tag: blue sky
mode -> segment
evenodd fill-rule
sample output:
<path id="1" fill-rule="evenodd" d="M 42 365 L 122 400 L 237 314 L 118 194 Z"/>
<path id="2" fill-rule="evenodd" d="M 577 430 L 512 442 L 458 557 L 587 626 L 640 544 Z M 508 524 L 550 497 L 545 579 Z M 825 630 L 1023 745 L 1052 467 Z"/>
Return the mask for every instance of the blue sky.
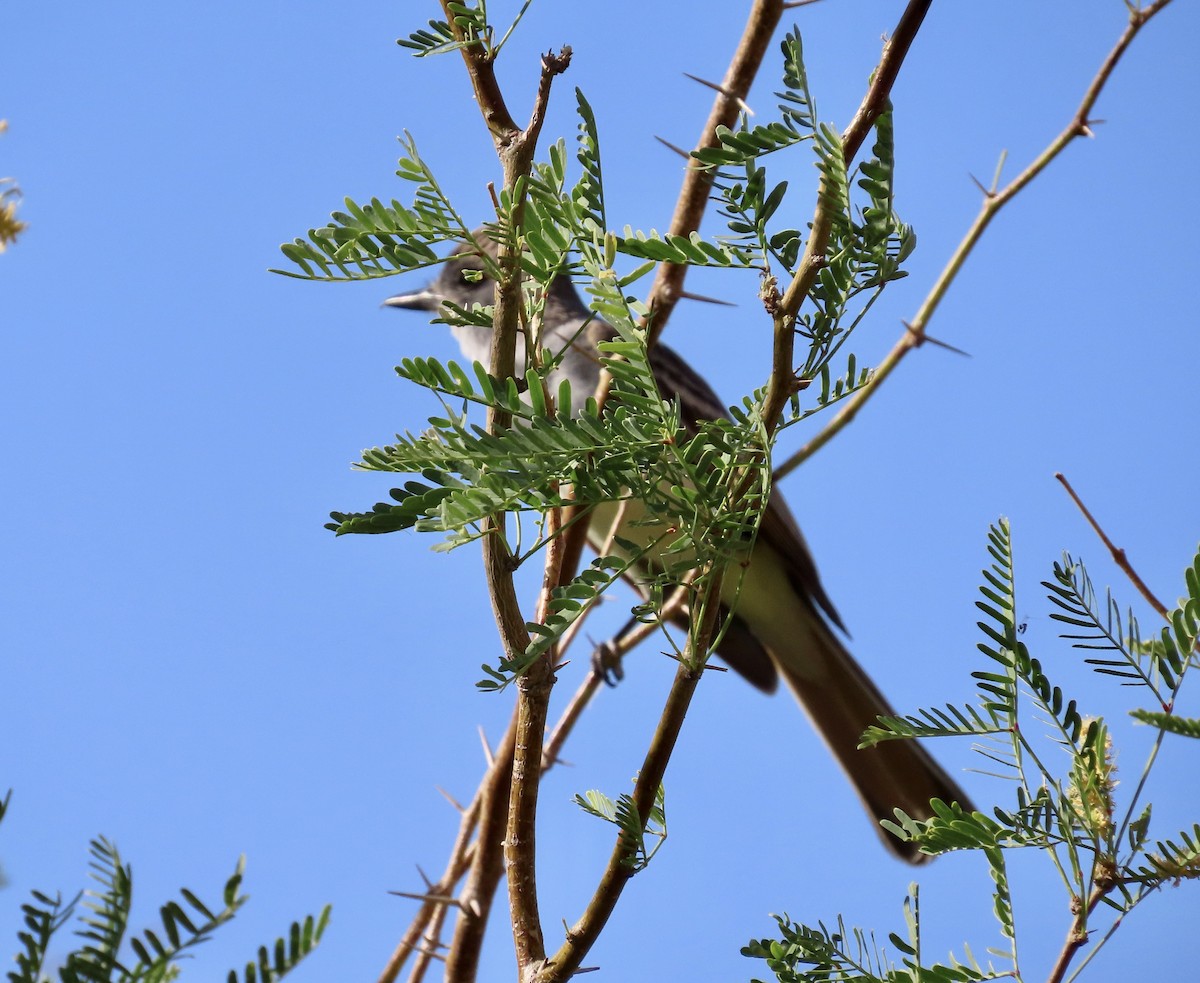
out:
<path id="1" fill-rule="evenodd" d="M 24 4 L 9 6 L 0 172 L 20 178 L 29 232 L 0 262 L 5 358 L 0 361 L 6 538 L 0 647 L 0 787 L 16 789 L 1 835 L 0 948 L 15 951 L 19 908 L 31 888 L 72 893 L 85 882 L 87 839 L 105 833 L 133 864 L 139 925 L 182 885 L 214 900 L 240 852 L 247 853 L 250 906 L 189 965 L 184 979 L 217 980 L 304 913 L 335 905 L 327 942 L 296 980 L 374 980 L 414 908 L 387 891 L 420 889 L 414 864 L 438 872 L 458 820 L 434 786 L 467 801 L 483 768 L 477 727 L 498 741 L 510 704 L 472 686 L 497 649 L 475 550 L 435 556 L 418 535 L 335 538 L 322 528 L 328 511 L 361 509 L 387 495 L 388 478 L 349 471 L 359 451 L 421 424 L 438 406 L 391 372 L 403 356 L 453 356 L 449 337 L 378 302 L 421 278 L 337 287 L 275 277 L 279 244 L 322 222 L 343 199 L 408 194 L 392 172 L 406 128 L 468 217 L 483 220 L 497 167 L 457 57 L 417 61 L 393 42 L 438 14 L 431 3 L 285 3 L 160 5 Z M 1052 476 L 1065 471 L 1159 596 L 1174 601 L 1197 540 L 1194 370 L 1200 360 L 1184 167 L 1200 152 L 1184 98 L 1197 89 L 1195 4 L 1175 4 L 1138 39 L 1098 105 L 1096 139 L 1077 143 L 994 223 L 930 328 L 971 358 L 927 347 L 908 360 L 854 425 L 784 484 L 861 658 L 900 708 L 968 699 L 978 659 L 975 600 L 989 522 L 1012 518 L 1028 644 L 1061 686 L 1113 722 L 1125 792 L 1136 782 L 1149 735 L 1123 722 L 1132 695 L 1092 676 L 1055 636 L 1041 582 L 1064 549 L 1087 559 L 1098 584 L 1136 601 Z M 787 696 L 767 699 L 724 673 L 705 678 L 666 782 L 671 838 L 648 872 L 636 878 L 589 963 L 613 980 L 744 979 L 762 971 L 737 949 L 772 929 L 769 911 L 900 931 L 900 904 L 913 872 L 884 855 L 841 776 Z M 1062 128 L 1125 21 L 1121 2 L 1021 3 L 936 4 L 895 90 L 899 210 L 920 236 L 909 278 L 892 289 L 853 344 L 861 363 L 877 360 L 892 344 L 977 210 L 978 190 L 1006 148 L 1011 176 Z M 746 6 L 612 3 L 585 19 L 582 5 L 534 4 L 500 69 L 516 115 L 525 117 L 541 51 L 571 43 L 576 57 L 555 96 L 546 136 L 574 135 L 572 86 L 581 86 L 597 113 L 613 224 L 666 228 L 681 167 L 653 138 L 692 145 L 711 100 L 681 73 L 720 78 Z M 628 789 L 673 667 L 646 646 L 620 688 L 603 693 L 543 789 L 541 903 L 548 931 L 577 918 L 611 845 L 610 831 L 569 804 L 575 791 Z M 748 277 L 695 273 L 688 288 L 740 302 L 739 308 L 681 307 L 668 337 L 731 400 L 763 380 L 770 340 Z M 795 11 L 821 116 L 844 126 L 902 4 L 827 2 Z M 929 951 L 997 944 L 982 861 L 955 855 L 920 872 Z M 1128 920 L 1094 966 L 1096 980 L 1162 973 L 1177 956 L 1161 941 L 1194 926 L 1200 903 L 1187 886 L 1155 898 Z M 1043 978 L 1070 920 L 1059 885 L 1033 856 L 1013 861 L 1029 978 Z M 1151 793 L 1159 836 L 1200 818 L 1193 748 L 1168 740 Z M 511 979 L 511 944 L 495 926 L 481 979 Z M 1001 782 L 966 773 L 976 802 L 1009 802 Z M 953 770 L 982 764 L 965 745 L 933 748 Z M 780 69 L 773 59 L 750 100 L 768 110 Z M 560 676 L 563 701 L 585 668 L 580 657 Z M 799 194 L 795 222 L 812 208 Z"/>

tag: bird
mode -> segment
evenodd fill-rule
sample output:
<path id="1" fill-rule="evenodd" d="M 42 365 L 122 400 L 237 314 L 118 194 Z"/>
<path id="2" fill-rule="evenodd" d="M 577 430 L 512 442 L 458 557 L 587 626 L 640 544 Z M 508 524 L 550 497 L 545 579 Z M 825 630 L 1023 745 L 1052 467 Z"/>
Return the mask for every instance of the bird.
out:
<path id="1" fill-rule="evenodd" d="M 745 572 L 739 579 L 733 614 L 716 648 L 719 657 L 757 689 L 771 694 L 783 679 L 850 781 L 887 848 L 899 858 L 917 865 L 930 857 L 878 824 L 880 820 L 894 820 L 897 807 L 916 820 L 932 818 L 931 799 L 957 803 L 966 811 L 974 809 L 962 789 L 916 740 L 893 740 L 859 750 L 861 735 L 881 716 L 897 716 L 885 696 L 837 636 L 846 628 L 821 582 L 814 559 L 796 521 L 781 494 L 772 489 Z M 570 380 L 575 407 L 595 391 L 602 367 L 596 343 L 613 338 L 615 331 L 584 304 L 569 274 L 561 273 L 546 288 L 540 346 L 564 353 L 549 379 L 552 393 L 564 377 Z M 431 283 L 421 289 L 387 298 L 382 306 L 441 315 L 447 303 L 463 308 L 492 304 L 495 284 L 486 273 L 497 253 L 497 245 L 480 229 L 470 241 L 459 244 Z M 691 431 L 698 422 L 729 415 L 713 388 L 673 349 L 659 342 L 650 349 L 649 361 L 662 397 L 678 399 L 683 426 Z M 492 332 L 490 325 L 450 323 L 450 328 L 465 358 L 488 365 Z M 606 539 L 609 521 L 592 519 L 588 537 L 595 549 Z M 625 516 L 621 530 L 622 537 L 647 539 Z M 517 378 L 524 378 L 524 339 L 517 336 Z M 617 515 L 613 505 L 604 517 Z"/>

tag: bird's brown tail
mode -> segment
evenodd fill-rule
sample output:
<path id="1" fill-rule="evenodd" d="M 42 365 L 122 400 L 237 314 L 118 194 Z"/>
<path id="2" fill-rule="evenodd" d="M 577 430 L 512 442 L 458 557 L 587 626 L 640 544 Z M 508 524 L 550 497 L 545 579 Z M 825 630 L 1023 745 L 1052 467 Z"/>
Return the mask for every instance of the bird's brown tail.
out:
<path id="1" fill-rule="evenodd" d="M 853 784 L 870 815 L 876 820 L 895 819 L 893 810 L 899 808 L 916 820 L 931 817 L 930 798 L 957 802 L 965 809 L 973 808 L 965 794 L 917 740 L 894 740 L 859 750 L 861 735 L 881 715 L 896 715 L 886 699 L 828 627 L 815 619 L 810 620 L 808 637 L 779 651 L 767 649 L 776 667 Z M 880 827 L 881 835 L 887 847 L 908 862 L 919 863 L 928 858 Z"/>

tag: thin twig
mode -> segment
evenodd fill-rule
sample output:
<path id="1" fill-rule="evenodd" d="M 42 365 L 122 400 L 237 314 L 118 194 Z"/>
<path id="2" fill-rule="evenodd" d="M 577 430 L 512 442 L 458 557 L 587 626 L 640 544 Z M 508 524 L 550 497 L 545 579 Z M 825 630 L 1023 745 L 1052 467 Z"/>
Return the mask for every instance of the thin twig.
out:
<path id="1" fill-rule="evenodd" d="M 783 13 L 784 5 L 780 0 L 755 0 L 752 7 L 738 47 L 731 61 L 695 150 L 699 151 L 720 146 L 716 133 L 718 127 L 733 128 Z M 709 169 L 690 167 L 685 170 L 684 180 L 669 230 L 671 235 L 687 236 L 698 230 L 707 206 L 715 174 Z M 661 334 L 680 296 L 687 271 L 687 265 L 664 263 L 659 266 L 653 285 L 646 300 L 650 344 L 654 344 Z"/>
<path id="2" fill-rule="evenodd" d="M 772 368 L 763 407 L 763 421 L 769 433 L 775 430 L 787 403 L 797 390 L 798 383 L 793 366 L 796 317 L 826 261 L 826 252 L 833 216 L 826 206 L 827 195 L 823 176 L 818 186 L 817 203 L 804 253 L 797 267 L 797 273 L 781 297 L 773 299 L 770 305 L 774 323 L 773 334 Z M 870 85 L 853 119 L 842 135 L 843 155 L 848 167 L 886 105 L 893 85 L 905 58 L 933 0 L 910 0 L 891 37 L 886 43 Z"/>
<path id="3" fill-rule="evenodd" d="M 593 516 L 590 512 L 580 518 L 566 531 L 567 542 L 563 560 L 560 584 L 565 584 L 576 572 Z M 629 504 L 629 500 L 622 500 L 618 505 L 603 540 L 596 550 L 597 556 L 607 556 L 612 554 L 616 536 L 625 518 Z M 594 609 L 599 598 L 594 598 L 562 635 L 559 645 L 559 653 L 565 653 L 569 649 Z M 571 521 L 573 516 L 564 516 L 564 522 Z"/>
<path id="4" fill-rule="evenodd" d="M 678 668 L 655 733 L 636 781 L 632 799 L 644 831 L 693 696 L 704 670 L 704 664 L 720 615 L 721 570 L 716 570 L 708 577 L 705 589 L 708 603 L 703 603 L 696 624 Z M 536 978 L 536 983 L 561 983 L 573 975 L 603 929 L 632 874 L 629 862 L 636 854 L 637 844 L 622 831 L 618 837 L 606 869 L 581 919 L 568 929 L 566 940 Z"/>
<path id="5" fill-rule="evenodd" d="M 485 777 L 479 793 L 479 826 L 468 881 L 459 898 L 463 908 L 456 922 L 445 973 L 445 983 L 463 983 L 476 979 L 480 953 L 490 911 L 500 879 L 503 875 L 503 845 L 515 742 L 517 716 L 515 710 L 503 740 L 496 750 L 495 762 Z"/>
<path id="6" fill-rule="evenodd" d="M 1068 480 L 1062 473 L 1056 473 L 1055 478 L 1062 484 L 1077 507 L 1109 551 L 1114 561 L 1125 573 L 1135 587 L 1157 613 L 1165 619 L 1169 619 L 1170 613 L 1168 609 L 1153 593 L 1133 568 L 1129 561 L 1125 550 L 1115 545 L 1077 494 Z"/>
<path id="7" fill-rule="evenodd" d="M 875 369 L 869 384 L 849 398 L 831 422 L 779 468 L 779 476 L 788 473 L 820 449 L 849 424 L 908 353 L 921 345 L 926 328 L 948 290 L 995 215 L 1049 165 L 1076 138 L 1092 135 L 1089 127 L 1091 110 L 1121 57 L 1141 28 L 1154 16 L 1169 4 L 1172 0 L 1157 0 L 1146 8 L 1130 9 L 1129 24 L 1098 70 L 1069 124 L 1025 170 L 1002 190 L 985 194 L 980 212 L 895 346 Z"/>

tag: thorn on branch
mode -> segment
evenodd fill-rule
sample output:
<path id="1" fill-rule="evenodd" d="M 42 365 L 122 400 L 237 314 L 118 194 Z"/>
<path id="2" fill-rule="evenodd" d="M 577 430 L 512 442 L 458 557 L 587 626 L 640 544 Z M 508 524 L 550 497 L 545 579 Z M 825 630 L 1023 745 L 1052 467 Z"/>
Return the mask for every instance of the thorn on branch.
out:
<path id="1" fill-rule="evenodd" d="M 656 135 L 655 139 L 663 145 L 689 162 L 691 161 L 691 154 L 674 144 Z"/>
<path id="2" fill-rule="evenodd" d="M 733 101 L 746 115 L 751 117 L 755 115 L 753 111 L 740 96 L 721 85 L 685 72 L 685 77 L 720 93 Z"/>
<path id="3" fill-rule="evenodd" d="M 736 303 L 686 291 L 680 291 L 678 296 L 682 299 L 688 299 L 700 302 L 729 307 L 738 307 Z"/>
<path id="4" fill-rule="evenodd" d="M 435 789 L 460 813 L 464 812 L 464 808 L 453 796 L 440 786 L 435 786 Z"/>
<path id="5" fill-rule="evenodd" d="M 413 951 L 421 955 L 444 962 L 446 962 L 446 957 L 439 953 L 428 948 L 418 945 L 410 945 L 409 948 Z"/>
<path id="6" fill-rule="evenodd" d="M 916 340 L 914 344 L 918 347 L 927 343 L 965 357 L 971 357 L 970 353 L 948 343 L 927 334 L 924 330 L 906 321 L 901 321 L 904 327 Z"/>
<path id="7" fill-rule="evenodd" d="M 453 906 L 465 910 L 463 903 L 454 897 L 446 895 L 427 893 L 417 893 L 398 891 L 388 891 L 389 894 L 396 896 L 419 901 L 448 906 Z"/>
<path id="8" fill-rule="evenodd" d="M 923 330 L 920 334 L 920 343 L 928 341 L 933 346 L 946 349 L 948 352 L 952 352 L 956 355 L 962 355 L 962 358 L 971 359 L 971 353 L 964 349 L 953 346 L 948 341 L 944 341 L 931 335 L 926 335 Z M 906 323 L 907 330 L 912 330 Z"/>
<path id="9" fill-rule="evenodd" d="M 995 190 L 986 187 L 972 174 L 967 174 L 972 182 L 987 199 L 991 199 L 997 197 Z"/>
<path id="10" fill-rule="evenodd" d="M 486 762 L 489 769 L 494 765 L 494 754 L 488 742 L 482 726 L 479 726 L 478 731 Z"/>

